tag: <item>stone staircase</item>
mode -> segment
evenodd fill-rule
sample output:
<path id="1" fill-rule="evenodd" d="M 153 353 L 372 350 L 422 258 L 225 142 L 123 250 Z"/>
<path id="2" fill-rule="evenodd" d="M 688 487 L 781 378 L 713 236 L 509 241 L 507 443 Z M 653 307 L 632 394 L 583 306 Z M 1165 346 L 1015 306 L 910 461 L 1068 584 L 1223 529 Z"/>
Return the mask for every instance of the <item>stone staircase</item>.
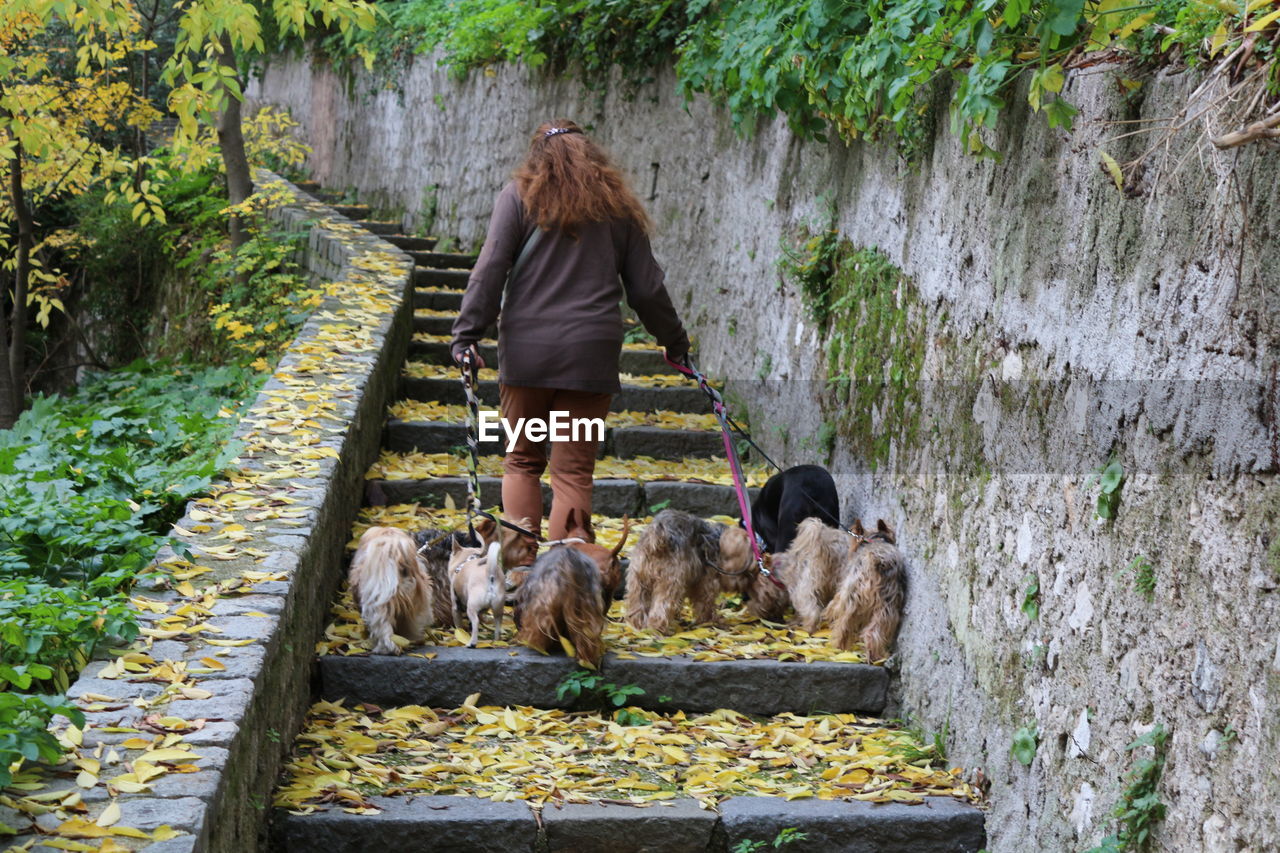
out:
<path id="1" fill-rule="evenodd" d="M 539 809 L 522 800 L 500 802 L 474 796 L 445 796 L 428 793 L 405 796 L 368 796 L 363 809 L 330 808 L 305 815 L 277 807 L 271 820 L 271 848 L 292 853 L 421 850 L 478 851 L 650 851 L 666 853 L 763 849 L 741 845 L 755 840 L 770 843 L 783 828 L 797 828 L 808 837 L 780 848 L 789 851 L 978 851 L 985 843 L 983 812 L 955 796 L 926 796 L 921 805 L 814 799 L 789 801 L 773 796 L 733 796 L 709 810 L 688 796 L 641 808 L 620 804 L 544 803 Z M 401 235 L 399 223 L 369 221 L 368 207 L 336 204 L 335 208 L 404 250 L 415 259 L 415 337 L 403 375 L 399 410 L 409 417 L 389 417 L 384 433 L 384 455 L 367 480 L 367 503 L 374 506 L 410 504 L 465 506 L 465 425 L 455 417 L 430 419 L 412 416 L 421 403 L 460 407 L 464 394 L 447 354 L 447 336 L 475 257 L 437 250 L 434 239 Z M 635 656 L 610 652 L 601 670 L 611 682 L 643 688 L 631 706 L 677 718 L 724 708 L 759 717 L 783 714 L 882 714 L 888 701 L 889 678 L 881 665 L 820 660 L 696 660 L 690 656 Z M 543 656 L 521 647 L 483 648 L 432 646 L 414 650 L 427 656 L 319 655 L 312 680 L 316 699 L 379 713 L 404 706 L 456 710 L 479 692 L 479 705 L 545 709 L 574 707 L 556 689 L 577 666 L 565 656 Z M 594 495 L 597 516 L 645 518 L 658 506 L 671 506 L 706 516 L 739 513 L 732 487 L 682 479 L 597 478 Z M 658 352 L 636 348 L 623 352 L 623 373 L 631 375 L 613 404 L 613 412 L 707 414 L 707 403 L 699 390 L 674 380 Z M 676 429 L 630 423 L 610 426 L 602 451 L 604 459 L 705 460 L 724 453 L 718 433 L 708 429 Z M 445 469 L 404 476 L 414 454 L 452 454 L 454 459 Z M 499 504 L 500 478 L 481 477 L 481 499 L 487 506 Z M 482 403 L 497 407 L 497 382 L 486 373 L 479 386 Z M 495 347 L 488 341 L 481 351 L 489 365 L 496 365 Z M 298 184 L 324 198 L 317 186 Z"/>

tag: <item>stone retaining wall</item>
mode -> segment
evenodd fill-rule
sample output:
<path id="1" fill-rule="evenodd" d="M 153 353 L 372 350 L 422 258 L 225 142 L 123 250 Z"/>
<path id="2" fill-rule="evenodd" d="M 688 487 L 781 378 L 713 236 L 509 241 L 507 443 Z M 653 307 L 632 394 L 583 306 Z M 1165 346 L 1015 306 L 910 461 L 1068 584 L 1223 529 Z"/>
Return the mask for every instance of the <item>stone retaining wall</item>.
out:
<path id="1" fill-rule="evenodd" d="M 499 65 L 458 81 L 426 56 L 375 79 L 291 56 L 272 62 L 251 97 L 291 109 L 314 149 L 312 173 L 328 186 L 357 188 L 365 202 L 398 208 L 467 245 L 481 240 L 496 195 L 540 121 L 563 115 L 583 123 L 623 163 L 658 224 L 654 244 L 676 302 L 695 333 L 702 366 L 733 383 L 735 412 L 750 411 L 757 436 L 781 463 L 827 462 L 845 495 L 845 516 L 887 517 L 896 527 L 911 573 L 907 613 L 894 664 L 901 708 L 930 731 L 949 730 L 950 761 L 982 772 L 991 785 L 993 851 L 1082 850 L 1101 840 L 1136 755 L 1125 747 L 1157 721 L 1173 733 L 1160 796 L 1170 809 L 1156 836 L 1165 849 L 1221 851 L 1279 848 L 1280 767 L 1267 758 L 1280 748 L 1280 432 L 1277 428 L 1280 272 L 1271 243 L 1280 231 L 1280 158 L 1264 145 L 1216 153 L 1200 134 L 1224 130 L 1209 113 L 1150 162 L 1132 196 L 1119 193 L 1100 164 L 1099 148 L 1125 163 L 1152 142 L 1114 136 L 1178 113 L 1199 82 L 1192 73 L 1157 72 L 1128 95 L 1116 78 L 1142 76 L 1138 69 L 1101 65 L 1068 76 L 1063 95 L 1082 110 L 1071 133 L 1055 130 L 1023 104 L 1012 103 L 990 140 L 1004 155 L 1000 162 L 972 158 L 949 132 L 941 98 L 919 163 L 907 163 L 885 145 L 799 142 L 781 119 L 758 122 L 749 138 L 735 134 L 726 112 L 702 97 L 682 104 L 669 68 L 635 90 L 586 91 L 576 80 Z M 780 276 L 777 262 L 798 228 L 827 228 L 832 208 L 838 230 L 859 247 L 877 247 L 908 276 L 880 327 L 851 330 L 875 364 L 909 379 L 865 404 L 829 392 L 823 355 L 828 328 L 815 328 L 798 287 Z M 1095 518 L 1096 472 L 1114 455 L 1126 472 L 1118 515 L 1111 523 Z M 1155 594 L 1147 601 L 1126 569 L 1141 554 L 1154 566 Z M 1029 767 L 1010 754 L 1015 732 L 1037 729 L 1039 746 Z M 918 333 L 906 341 L 882 332 L 904 316 Z"/>
<path id="2" fill-rule="evenodd" d="M 269 213 L 280 228 L 309 235 L 299 258 L 324 290 L 324 298 L 279 363 L 233 437 L 244 445 L 234 474 L 214 486 L 211 497 L 192 501 L 174 531 L 187 544 L 192 560 L 161 555 L 162 582 L 134 589 L 146 634 L 125 656 L 90 663 L 67 694 L 86 712 L 86 728 L 63 733 L 81 768 L 98 768 L 81 786 L 71 765 L 59 767 L 35 800 L 15 800 L 19 813 L 0 805 L 0 821 L 20 828 L 32 806 L 55 807 L 36 818 L 40 828 L 68 838 L 94 838 L 92 825 L 109 806 L 119 806 L 119 817 L 105 829 L 115 841 L 159 853 L 243 853 L 257 849 L 278 770 L 308 705 L 314 648 L 340 580 L 352 523 L 360 505 L 366 469 L 376 457 L 387 405 L 393 397 L 412 328 L 411 258 L 270 173 L 258 172 L 258 184 L 282 183 L 285 200 Z M 182 768 L 138 782 L 139 767 L 164 761 Z M 153 743 L 146 749 L 128 746 L 138 737 Z"/>

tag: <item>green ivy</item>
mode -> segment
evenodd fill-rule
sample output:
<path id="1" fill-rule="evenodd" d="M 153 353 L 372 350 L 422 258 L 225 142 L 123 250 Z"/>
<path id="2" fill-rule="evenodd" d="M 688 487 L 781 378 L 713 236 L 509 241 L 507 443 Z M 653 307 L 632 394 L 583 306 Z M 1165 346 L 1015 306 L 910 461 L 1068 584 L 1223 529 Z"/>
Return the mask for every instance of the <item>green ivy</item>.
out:
<path id="1" fill-rule="evenodd" d="M 80 721 L 79 713 L 58 697 L 98 647 L 128 643 L 138 635 L 136 616 L 127 599 L 134 580 L 145 574 L 160 546 L 172 543 L 166 534 L 189 498 L 205 492 L 239 449 L 227 440 L 260 377 L 243 367 L 199 368 L 160 364 L 137 365 L 91 377 L 74 393 L 60 397 L 37 397 L 11 430 L 0 432 L 0 787 L 10 782 L 8 767 L 16 761 L 56 758 L 59 749 L 46 727 L 54 712 Z"/>
<path id="2" fill-rule="evenodd" d="M 782 114 L 800 137 L 824 140 L 834 130 L 841 138 L 892 138 L 907 154 L 918 150 L 931 123 L 930 110 L 940 84 L 949 90 L 951 129 L 973 153 L 995 154 L 989 132 L 1014 98 L 1022 98 L 1053 127 L 1069 128 L 1077 110 L 1062 96 L 1068 64 L 1086 53 L 1110 47 L 1139 61 L 1201 61 L 1209 43 L 1220 54 L 1245 36 L 1241 5 L 1190 0 L 976 0 L 578 0 L 571 2 L 488 0 L 405 0 L 382 6 L 386 19 L 373 32 L 331 36 L 324 45 L 335 57 L 353 57 L 355 39 L 385 57 L 405 57 L 440 49 L 444 64 L 460 75 L 501 61 L 576 70 L 592 85 L 607 81 L 615 67 L 631 85 L 651 80 L 653 70 L 675 58 L 679 89 L 687 97 L 705 93 L 724 105 L 741 131 L 750 132 L 759 119 Z M 1257 41 L 1254 61 L 1271 61 L 1274 38 Z"/>

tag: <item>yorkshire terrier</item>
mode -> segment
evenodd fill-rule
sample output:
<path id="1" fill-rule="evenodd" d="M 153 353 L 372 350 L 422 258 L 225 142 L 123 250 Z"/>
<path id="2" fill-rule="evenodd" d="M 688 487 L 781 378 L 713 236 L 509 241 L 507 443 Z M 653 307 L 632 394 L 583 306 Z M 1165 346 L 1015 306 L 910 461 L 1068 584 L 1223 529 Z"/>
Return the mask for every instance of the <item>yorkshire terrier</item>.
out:
<path id="1" fill-rule="evenodd" d="M 567 545 L 587 556 L 595 563 L 600 575 L 604 609 L 607 612 L 622 581 L 622 574 L 620 554 L 628 538 L 631 524 L 630 516 L 624 516 L 621 537 L 612 550 L 600 545 L 595 544 L 595 534 L 589 514 L 571 508 L 566 519 L 567 540 L 579 539 L 583 542 L 565 541 Z"/>
<path id="2" fill-rule="evenodd" d="M 570 545 L 557 545 L 545 552 L 532 566 L 527 577 L 516 592 L 514 612 L 518 641 L 545 654 L 559 641 L 566 640 L 572 645 L 580 662 L 598 669 L 604 650 L 602 636 L 605 624 L 600 571 L 592 559 Z"/>
<path id="3" fill-rule="evenodd" d="M 832 600 L 841 582 L 850 548 L 855 539 L 845 530 L 828 526 L 821 518 L 807 518 L 798 525 L 796 536 L 786 554 L 787 583 L 791 601 L 801 626 L 810 633 L 816 632 L 822 622 L 824 608 Z"/>
<path id="4" fill-rule="evenodd" d="M 364 532 L 351 562 L 350 583 L 353 596 L 373 644 L 371 651 L 375 654 L 399 654 L 400 650 L 392 639 L 396 633 L 414 643 L 421 643 L 433 622 L 433 590 L 426 563 L 419 558 L 413 537 L 404 531 L 389 527 L 373 526 Z"/>
<path id="5" fill-rule="evenodd" d="M 626 618 L 632 627 L 667 634 L 681 612 L 684 599 L 688 598 L 693 606 L 695 620 L 700 623 L 713 621 L 717 596 L 721 586 L 718 576 L 744 574 L 749 571 L 752 557 L 746 532 L 740 528 L 711 523 L 683 511 L 667 509 L 658 513 L 641 535 L 631 554 L 626 593 Z"/>
<path id="6" fill-rule="evenodd" d="M 858 520 L 852 529 L 855 536 L 842 580 L 834 597 L 826 609 L 824 616 L 832 624 L 831 643 L 839 648 L 849 650 L 857 640 L 862 642 L 869 661 L 880 660 L 888 656 L 899 628 L 905 603 L 906 569 L 903 555 L 896 546 L 895 532 L 884 520 L 877 520 L 877 531 L 867 534 Z"/>
<path id="7" fill-rule="evenodd" d="M 495 523 L 489 519 L 482 517 L 475 521 L 477 540 L 472 540 L 466 531 L 449 531 L 438 529 L 420 529 L 413 534 L 419 555 L 426 565 L 432 586 L 434 626 L 449 628 L 455 626 L 452 587 L 449 565 L 454 540 L 460 545 L 475 547 L 491 540 Z"/>
<path id="8" fill-rule="evenodd" d="M 528 575 L 528 569 L 538 557 L 539 542 L 534 538 L 502 525 L 499 533 L 501 548 L 501 557 L 506 579 L 507 592 L 517 589 Z M 532 531 L 532 521 L 528 518 L 514 519 L 504 516 L 505 520 L 523 529 Z"/>
<path id="9" fill-rule="evenodd" d="M 774 579 L 767 576 L 749 562 L 747 571 L 737 575 L 719 575 L 722 591 L 739 595 L 744 601 L 747 611 L 758 619 L 773 622 L 783 622 L 791 602 L 790 595 L 785 585 L 786 565 L 787 559 L 785 554 L 764 554 L 764 561 Z"/>
<path id="10" fill-rule="evenodd" d="M 471 630 L 468 648 L 476 647 L 482 610 L 490 610 L 494 619 L 494 642 L 500 641 L 505 601 L 505 581 L 499 555 L 500 545 L 496 540 L 476 547 L 464 546 L 454 540 L 448 566 L 452 577 L 453 623 L 456 627 L 462 627 L 464 615 L 469 621 Z"/>

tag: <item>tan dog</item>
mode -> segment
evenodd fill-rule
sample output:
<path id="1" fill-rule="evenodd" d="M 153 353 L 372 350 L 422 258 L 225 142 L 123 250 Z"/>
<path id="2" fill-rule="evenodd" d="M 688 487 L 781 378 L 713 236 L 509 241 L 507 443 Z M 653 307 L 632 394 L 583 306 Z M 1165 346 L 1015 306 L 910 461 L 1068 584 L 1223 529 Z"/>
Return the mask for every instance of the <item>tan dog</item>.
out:
<path id="1" fill-rule="evenodd" d="M 621 537 L 612 550 L 597 544 L 593 527 L 588 513 L 571 509 L 566 520 L 567 540 L 579 539 L 583 542 L 566 541 L 566 545 L 577 550 L 592 560 L 599 571 L 604 608 L 606 614 L 622 581 L 622 572 L 620 554 L 628 538 L 631 524 L 630 516 L 624 516 Z"/>
<path id="2" fill-rule="evenodd" d="M 847 531 L 829 526 L 817 518 L 807 518 L 799 524 L 795 538 L 786 552 L 787 582 L 790 597 L 801 626 L 810 633 L 816 632 L 822 623 L 824 609 L 834 596 L 840 584 L 853 538 Z"/>
<path id="3" fill-rule="evenodd" d="M 482 611 L 489 610 L 494 616 L 494 642 L 500 641 L 505 601 L 505 580 L 499 557 L 500 545 L 495 541 L 479 547 L 466 547 L 454 540 L 448 567 L 452 576 L 453 620 L 455 627 L 461 627 L 464 615 L 469 620 L 471 631 L 468 647 L 473 649 L 477 643 Z"/>
<path id="4" fill-rule="evenodd" d="M 518 641 L 545 654 L 563 638 L 571 642 L 579 661 L 598 669 L 604 651 L 602 636 L 605 624 L 605 613 L 601 607 L 602 595 L 600 573 L 597 566 L 589 557 L 569 545 L 558 545 L 545 552 L 533 565 L 527 578 L 517 591 L 514 612 Z"/>
<path id="5" fill-rule="evenodd" d="M 528 567 L 532 565 L 538 556 L 539 544 L 536 539 L 504 526 L 500 528 L 501 556 L 508 591 L 516 590 L 528 575 Z M 504 519 L 517 526 L 532 532 L 532 521 L 528 518 L 513 519 L 504 515 Z"/>
<path id="6" fill-rule="evenodd" d="M 432 586 L 434 626 L 447 628 L 454 627 L 452 581 L 450 570 L 450 558 L 452 554 L 452 543 L 466 544 L 469 535 L 464 531 L 447 531 L 440 529 L 421 529 L 413 534 L 420 558 L 425 562 Z M 485 517 L 479 517 L 474 524 L 476 534 L 482 544 L 492 541 L 495 522 Z"/>
<path id="7" fill-rule="evenodd" d="M 896 532 L 883 520 L 878 520 L 876 532 L 866 534 L 860 521 L 855 521 L 852 529 L 856 537 L 839 587 L 824 615 L 832 625 L 831 643 L 839 648 L 849 650 L 856 641 L 862 641 L 869 661 L 879 660 L 888 656 L 901 622 L 905 601 L 906 569 L 902 553 L 896 546 Z"/>
<path id="8" fill-rule="evenodd" d="M 426 564 L 417 554 L 417 547 L 411 535 L 396 528 L 374 526 L 364 531 L 351 564 L 349 584 L 372 643 L 373 654 L 399 654 L 400 650 L 393 640 L 393 633 L 401 635 L 414 643 L 421 643 L 433 621 L 433 591 Z"/>
<path id="9" fill-rule="evenodd" d="M 667 634 L 680 614 L 685 597 L 691 601 L 696 622 L 703 623 L 713 621 L 717 596 L 721 587 L 718 575 L 745 572 L 750 564 L 751 553 L 746 531 L 711 523 L 679 510 L 666 509 L 658 513 L 641 535 L 632 553 L 626 592 L 626 618 L 633 627 Z"/>

